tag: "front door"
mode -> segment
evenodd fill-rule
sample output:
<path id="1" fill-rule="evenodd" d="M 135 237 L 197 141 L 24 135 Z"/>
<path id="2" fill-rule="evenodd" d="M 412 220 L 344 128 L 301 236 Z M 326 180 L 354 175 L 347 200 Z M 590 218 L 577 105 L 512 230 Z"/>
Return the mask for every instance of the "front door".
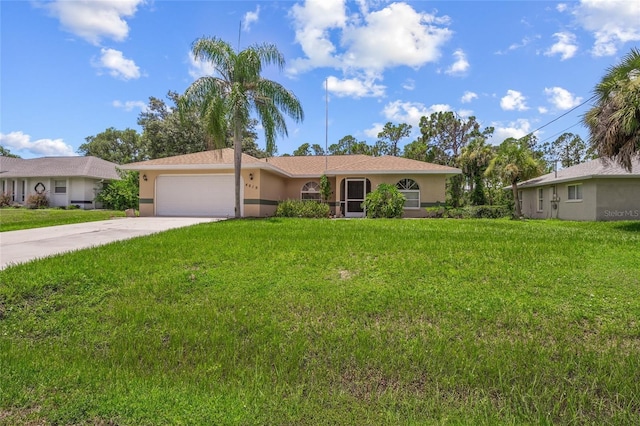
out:
<path id="1" fill-rule="evenodd" d="M 345 217 L 364 217 L 365 213 L 362 205 L 365 199 L 366 191 L 366 179 L 346 179 L 345 215 Z"/>

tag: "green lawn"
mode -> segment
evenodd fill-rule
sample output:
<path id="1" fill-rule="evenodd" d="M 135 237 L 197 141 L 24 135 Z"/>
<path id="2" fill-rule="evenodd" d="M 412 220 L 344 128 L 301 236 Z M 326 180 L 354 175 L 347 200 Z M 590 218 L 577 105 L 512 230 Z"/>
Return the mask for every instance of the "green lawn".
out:
<path id="1" fill-rule="evenodd" d="M 400 424 L 640 424 L 640 222 L 608 223 L 578 223 L 551 221 L 467 220 L 269 220 L 232 220 L 199 225 L 16 266 L 0 271 L 0 423 L 15 424 Z"/>
<path id="2" fill-rule="evenodd" d="M 0 232 L 60 225 L 104 220 L 116 217 L 125 217 L 124 211 L 99 210 L 67 210 L 51 208 L 52 209 L 2 208 L 0 211 Z"/>

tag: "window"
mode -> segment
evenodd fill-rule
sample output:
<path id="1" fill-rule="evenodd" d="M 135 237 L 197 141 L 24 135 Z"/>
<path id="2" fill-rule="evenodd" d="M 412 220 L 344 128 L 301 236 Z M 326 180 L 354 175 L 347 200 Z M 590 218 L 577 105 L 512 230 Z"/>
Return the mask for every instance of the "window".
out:
<path id="1" fill-rule="evenodd" d="M 308 182 L 302 187 L 301 194 L 301 200 L 308 200 L 319 201 L 321 200 L 320 191 L 320 185 L 315 182 Z"/>
<path id="2" fill-rule="evenodd" d="M 569 200 L 578 201 L 582 200 L 582 186 L 581 184 L 577 184 L 575 185 L 568 185 L 568 194 L 567 199 Z"/>
<path id="3" fill-rule="evenodd" d="M 54 183 L 54 193 L 57 194 L 66 194 L 66 180 L 55 180 Z"/>
<path id="4" fill-rule="evenodd" d="M 538 188 L 538 209 L 536 209 L 540 212 L 543 211 L 544 203 L 544 192 L 543 188 Z"/>
<path id="5" fill-rule="evenodd" d="M 26 182 L 27 181 L 23 180 L 21 182 L 21 201 L 24 202 L 25 200 L 26 186 Z"/>
<path id="6" fill-rule="evenodd" d="M 518 204 L 521 212 L 522 212 L 523 200 L 523 191 L 519 190 L 517 195 L 518 197 Z"/>
<path id="7" fill-rule="evenodd" d="M 396 187 L 400 193 L 402 193 L 406 198 L 404 206 L 405 209 L 415 209 L 420 208 L 420 192 L 418 184 L 414 180 L 410 179 L 401 179 L 396 185 Z"/>

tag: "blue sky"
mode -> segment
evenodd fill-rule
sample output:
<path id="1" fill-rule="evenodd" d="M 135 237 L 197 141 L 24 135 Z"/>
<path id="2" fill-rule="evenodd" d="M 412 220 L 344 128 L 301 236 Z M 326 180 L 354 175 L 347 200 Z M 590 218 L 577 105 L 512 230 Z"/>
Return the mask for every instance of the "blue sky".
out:
<path id="1" fill-rule="evenodd" d="M 95 135 L 110 127 L 138 129 L 136 118 L 151 96 L 165 99 L 168 90 L 183 92 L 194 79 L 211 70 L 204 64 L 194 62 L 190 55 L 190 44 L 200 36 L 217 36 L 236 46 L 240 30 L 240 48 L 263 42 L 275 43 L 287 59 L 286 71 L 267 69 L 264 76 L 282 83 L 299 97 L 306 115 L 303 124 L 289 122 L 289 137 L 277 140 L 279 154 L 289 153 L 305 142 L 325 145 L 325 81 L 329 88 L 328 143 L 332 144 L 348 134 L 372 144 L 385 122 L 413 124 L 413 135 L 400 144 L 411 142 L 418 133 L 419 118 L 435 111 L 451 110 L 464 117 L 474 115 L 482 125 L 497 128 L 491 143 L 497 144 L 509 136 L 520 137 L 548 123 L 590 98 L 594 87 L 609 66 L 615 65 L 631 48 L 640 46 L 640 2 L 636 0 L 526 1 L 419 1 L 415 2 L 318 0 L 314 1 L 246 1 L 79 0 L 73 1 L 0 1 L 1 46 L 0 105 L 0 145 L 25 158 L 74 154 L 87 136 Z M 589 107 L 588 103 L 536 132 L 540 141 L 553 140 L 565 130 L 589 137 L 579 119 Z M 264 148 L 263 134 L 257 142 Z"/>

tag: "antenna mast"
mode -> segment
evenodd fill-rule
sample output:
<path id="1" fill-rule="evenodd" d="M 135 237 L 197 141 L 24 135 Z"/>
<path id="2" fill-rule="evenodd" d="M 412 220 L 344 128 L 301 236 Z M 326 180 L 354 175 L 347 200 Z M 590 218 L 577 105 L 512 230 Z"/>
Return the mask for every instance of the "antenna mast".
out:
<path id="1" fill-rule="evenodd" d="M 328 167 L 328 156 L 327 158 L 328 152 L 328 79 L 325 79 L 325 172 L 327 171 Z"/>

